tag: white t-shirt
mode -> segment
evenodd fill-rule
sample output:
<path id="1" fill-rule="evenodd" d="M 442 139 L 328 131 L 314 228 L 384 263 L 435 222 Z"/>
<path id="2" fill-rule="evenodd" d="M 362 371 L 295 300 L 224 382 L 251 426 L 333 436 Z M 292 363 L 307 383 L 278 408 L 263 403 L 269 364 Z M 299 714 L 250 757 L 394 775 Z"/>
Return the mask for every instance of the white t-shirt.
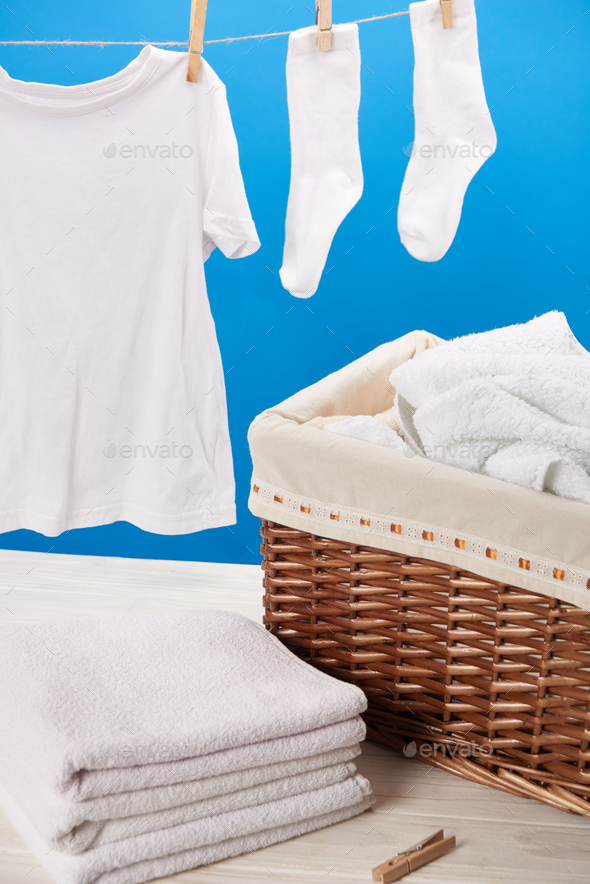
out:
<path id="1" fill-rule="evenodd" d="M 69 529 L 126 520 L 145 530 L 163 534 L 186 533 L 235 523 L 235 493 L 222 364 L 207 296 L 203 263 L 216 246 L 230 259 L 249 255 L 260 246 L 241 178 L 237 148 L 223 84 L 203 59 L 198 83 L 186 83 L 187 54 L 146 46 L 135 60 L 117 75 L 77 87 L 15 81 L 0 69 L 0 250 L 0 531 L 28 528 L 52 536 Z"/>

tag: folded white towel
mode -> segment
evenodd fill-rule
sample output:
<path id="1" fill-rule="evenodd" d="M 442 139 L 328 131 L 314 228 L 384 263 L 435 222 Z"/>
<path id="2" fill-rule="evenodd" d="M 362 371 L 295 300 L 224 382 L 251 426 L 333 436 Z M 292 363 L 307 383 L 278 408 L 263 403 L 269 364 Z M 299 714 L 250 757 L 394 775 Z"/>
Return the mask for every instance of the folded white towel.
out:
<path id="1" fill-rule="evenodd" d="M 397 392 L 394 412 L 405 439 L 414 452 L 442 462 L 542 491 L 547 491 L 590 504 L 590 355 L 575 339 L 563 314 L 554 311 L 523 324 L 467 336 L 444 343 L 405 362 L 392 372 L 390 380 Z"/>
<path id="2" fill-rule="evenodd" d="M 220 795 L 228 795 L 241 789 L 247 789 L 285 777 L 289 777 L 338 764 L 344 764 L 361 754 L 361 746 L 356 745 L 308 756 L 247 769 L 198 780 L 191 780 L 187 783 L 175 783 L 170 786 L 156 786 L 152 789 L 139 789 L 135 792 L 121 792 L 117 795 L 107 795 L 103 798 L 93 798 L 87 801 L 73 802 L 56 795 L 68 808 L 68 820 L 75 818 L 74 826 L 88 820 L 99 822 L 179 807 L 187 801 L 200 801 Z M 0 775 L 0 782 L 4 781 Z"/>
<path id="3" fill-rule="evenodd" d="M 0 729 L 49 787 L 76 800 L 191 780 L 273 763 L 285 757 L 285 745 L 273 756 L 274 742 L 300 736 L 299 754 L 296 749 L 286 758 L 304 757 L 359 742 L 361 724 L 354 718 L 367 707 L 365 695 L 356 687 L 334 679 L 299 660 L 264 628 L 240 615 L 217 611 L 184 611 L 96 621 L 74 621 L 0 627 Z M 330 742 L 325 732 L 339 722 L 348 732 L 346 742 Z"/>
<path id="4" fill-rule="evenodd" d="M 99 847 L 74 856 L 57 851 L 42 839 L 13 796 L 0 785 L 0 805 L 39 861 L 55 878 L 58 884 L 136 884 L 239 854 L 247 850 L 254 850 L 351 817 L 370 807 L 374 800 L 367 780 L 357 775 L 337 784 L 290 797 L 268 802 L 258 806 L 220 814 L 193 822 L 182 824 Z"/>
<path id="5" fill-rule="evenodd" d="M 95 824 L 99 829 L 91 845 L 93 849 L 97 847 L 159 830 L 202 819 L 215 815 L 263 805 L 267 802 L 299 795 L 342 782 L 354 776 L 356 772 L 355 764 L 347 763 L 325 767 L 319 770 L 282 778 L 262 785 L 207 799 L 167 810 Z M 70 852 L 81 852 L 79 849 Z"/>
<path id="6" fill-rule="evenodd" d="M 360 754 L 361 750 L 357 744 L 302 758 L 280 761 L 276 763 L 187 782 L 117 794 L 79 802 L 72 802 L 60 796 L 53 795 L 68 807 L 68 820 L 75 819 L 70 825 L 77 825 L 85 820 L 100 821 L 127 817 L 181 806 L 188 800 L 204 800 L 211 797 L 229 794 L 241 789 L 254 787 L 280 778 L 351 761 Z M 0 775 L 0 782 L 4 781 Z"/>
<path id="7" fill-rule="evenodd" d="M 13 796 L 43 840 L 53 847 L 68 853 L 79 853 L 89 848 L 215 814 L 258 804 L 333 784 L 354 775 L 356 767 L 350 761 L 361 752 L 358 745 L 304 758 L 186 783 L 128 793 L 80 802 L 73 801 L 49 789 L 5 738 L 0 735 L 0 782 L 8 793 Z"/>
<path id="8" fill-rule="evenodd" d="M 364 739 L 367 727 L 358 715 L 348 720 L 292 735 L 176 761 L 147 764 L 125 769 L 118 768 L 96 771 L 84 771 L 82 785 L 77 795 L 71 796 L 75 800 L 90 799 L 170 784 L 180 783 L 244 770 L 285 760 L 290 760 L 353 745 Z"/>

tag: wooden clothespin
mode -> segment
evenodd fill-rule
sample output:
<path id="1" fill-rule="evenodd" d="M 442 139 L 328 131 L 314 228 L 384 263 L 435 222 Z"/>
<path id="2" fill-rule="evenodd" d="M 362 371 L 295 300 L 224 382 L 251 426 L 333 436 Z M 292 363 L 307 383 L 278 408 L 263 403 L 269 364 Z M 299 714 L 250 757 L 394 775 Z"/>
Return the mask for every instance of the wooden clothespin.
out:
<path id="1" fill-rule="evenodd" d="M 412 846 L 405 851 L 396 855 L 389 861 L 373 869 L 372 874 L 373 881 L 379 881 L 383 884 L 390 884 L 426 864 L 441 856 L 450 852 L 456 845 L 455 836 L 444 839 L 444 830 L 440 830 L 433 835 Z"/>
<path id="2" fill-rule="evenodd" d="M 317 46 L 319 51 L 330 51 L 332 43 L 332 0 L 316 0 L 316 22 L 318 26 L 318 31 Z"/>
<path id="3" fill-rule="evenodd" d="M 441 5 L 442 17 L 443 29 L 453 28 L 453 15 L 452 0 L 440 0 Z"/>
<path id="4" fill-rule="evenodd" d="M 207 0 L 191 0 L 191 13 L 188 52 L 188 57 L 187 82 L 197 82 L 199 73 L 201 57 L 203 49 L 203 39 L 207 6 Z"/>

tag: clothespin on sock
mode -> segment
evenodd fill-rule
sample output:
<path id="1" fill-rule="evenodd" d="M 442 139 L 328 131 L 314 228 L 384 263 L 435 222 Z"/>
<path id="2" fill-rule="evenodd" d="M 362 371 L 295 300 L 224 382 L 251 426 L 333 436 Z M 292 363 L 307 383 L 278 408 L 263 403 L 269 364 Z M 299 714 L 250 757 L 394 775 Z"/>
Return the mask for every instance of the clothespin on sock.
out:
<path id="1" fill-rule="evenodd" d="M 372 874 L 373 881 L 383 884 L 390 884 L 422 866 L 443 855 L 448 853 L 455 848 L 456 844 L 455 836 L 444 839 L 444 830 L 439 830 L 435 834 L 400 853 L 387 862 L 373 869 Z"/>
<path id="2" fill-rule="evenodd" d="M 453 28 L 453 15 L 452 0 L 440 0 L 442 16 L 443 29 Z"/>
<path id="3" fill-rule="evenodd" d="M 316 0 L 316 22 L 318 26 L 318 31 L 317 46 L 319 51 L 330 51 L 332 43 L 332 0 Z"/>
<path id="4" fill-rule="evenodd" d="M 187 82 L 197 82 L 199 73 L 201 57 L 203 48 L 203 39 L 207 6 L 207 0 L 191 0 L 191 13 L 188 52 L 188 57 Z"/>

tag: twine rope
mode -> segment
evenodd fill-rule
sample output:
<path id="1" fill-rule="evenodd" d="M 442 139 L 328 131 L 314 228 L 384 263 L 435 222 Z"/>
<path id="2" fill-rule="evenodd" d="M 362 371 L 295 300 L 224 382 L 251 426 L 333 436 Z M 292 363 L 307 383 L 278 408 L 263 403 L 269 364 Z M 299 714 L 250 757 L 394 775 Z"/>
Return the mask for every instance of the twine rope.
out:
<path id="1" fill-rule="evenodd" d="M 36 45 L 87 46 L 143 46 L 147 45 L 188 47 L 188 41 L 176 42 L 170 41 L 166 42 L 146 41 L 81 41 L 65 40 L 61 41 L 29 40 L 21 40 L 19 41 L 0 41 L 0 45 Z M 289 35 L 295 31 L 275 32 L 277 33 L 268 32 L 264 34 L 233 37 L 203 41 L 203 45 L 262 39 L 266 37 L 273 37 Z M 357 24 L 381 20 L 407 15 L 410 11 L 403 11 L 394 13 L 371 17 L 349 22 L 349 24 Z"/>

